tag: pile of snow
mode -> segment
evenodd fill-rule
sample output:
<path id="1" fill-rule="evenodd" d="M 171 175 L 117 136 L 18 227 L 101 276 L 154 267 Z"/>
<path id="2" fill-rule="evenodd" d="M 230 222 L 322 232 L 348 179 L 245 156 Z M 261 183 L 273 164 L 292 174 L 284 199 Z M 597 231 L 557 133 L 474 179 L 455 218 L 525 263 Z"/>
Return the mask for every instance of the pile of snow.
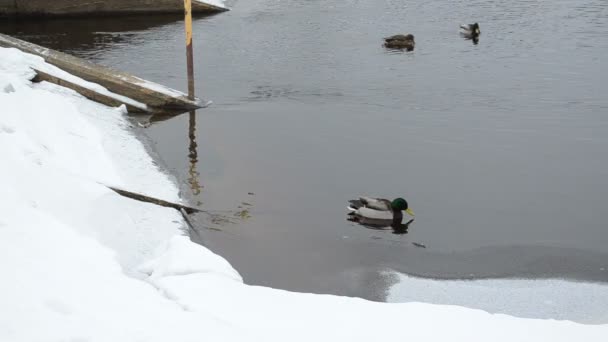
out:
<path id="1" fill-rule="evenodd" d="M 0 155 L 2 159 L 0 175 L 0 267 L 3 276 L 0 288 L 0 341 L 370 341 L 442 340 L 465 341 L 603 341 L 608 334 L 608 325 L 584 325 L 568 321 L 525 319 L 460 307 L 419 303 L 385 304 L 354 298 L 296 293 L 243 284 L 241 277 L 223 258 L 192 242 L 181 231 L 184 223 L 177 211 L 120 197 L 104 185 L 110 185 L 177 201 L 177 189 L 167 176 L 159 171 L 141 144 L 130 132 L 122 110 L 95 104 L 72 92 L 47 83 L 31 84 L 31 64 L 41 62 L 15 50 L 0 48 Z"/>

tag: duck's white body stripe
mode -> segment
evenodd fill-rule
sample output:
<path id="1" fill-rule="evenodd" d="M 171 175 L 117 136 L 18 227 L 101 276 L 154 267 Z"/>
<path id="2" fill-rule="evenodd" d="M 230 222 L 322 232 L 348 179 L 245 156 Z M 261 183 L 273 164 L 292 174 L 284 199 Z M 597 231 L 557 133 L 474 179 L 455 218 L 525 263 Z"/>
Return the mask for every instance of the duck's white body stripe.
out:
<path id="1" fill-rule="evenodd" d="M 373 209 L 382 210 L 391 210 L 390 205 L 390 204 L 376 198 L 364 196 L 360 196 L 360 200 L 366 204 L 365 206 Z"/>
<path id="2" fill-rule="evenodd" d="M 393 218 L 393 212 L 391 211 L 384 211 L 376 210 L 363 207 L 365 208 L 360 208 L 355 212 L 356 214 L 366 218 L 372 219 L 387 220 L 392 220 Z"/>

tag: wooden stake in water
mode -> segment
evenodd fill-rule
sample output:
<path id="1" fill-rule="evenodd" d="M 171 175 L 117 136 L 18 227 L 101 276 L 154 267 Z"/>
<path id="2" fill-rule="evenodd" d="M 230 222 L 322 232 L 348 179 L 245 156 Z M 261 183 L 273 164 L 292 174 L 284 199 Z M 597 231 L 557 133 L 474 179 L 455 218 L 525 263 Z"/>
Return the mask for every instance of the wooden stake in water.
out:
<path id="1" fill-rule="evenodd" d="M 186 41 L 187 64 L 188 84 L 188 95 L 189 99 L 194 100 L 195 97 L 194 92 L 194 74 L 193 59 L 192 36 L 192 12 L 191 0 L 184 0 L 185 12 L 185 19 Z"/>

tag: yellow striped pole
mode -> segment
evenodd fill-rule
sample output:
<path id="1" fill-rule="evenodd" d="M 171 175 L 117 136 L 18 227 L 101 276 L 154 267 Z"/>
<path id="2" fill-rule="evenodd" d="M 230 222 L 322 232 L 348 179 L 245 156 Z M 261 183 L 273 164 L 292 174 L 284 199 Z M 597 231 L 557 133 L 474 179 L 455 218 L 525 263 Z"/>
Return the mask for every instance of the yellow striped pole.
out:
<path id="1" fill-rule="evenodd" d="M 193 101 L 195 97 L 194 92 L 194 79 L 193 72 L 194 74 L 193 59 L 192 36 L 192 9 L 191 0 L 184 0 L 185 12 L 185 19 L 186 41 L 187 64 L 188 82 L 188 97 Z"/>

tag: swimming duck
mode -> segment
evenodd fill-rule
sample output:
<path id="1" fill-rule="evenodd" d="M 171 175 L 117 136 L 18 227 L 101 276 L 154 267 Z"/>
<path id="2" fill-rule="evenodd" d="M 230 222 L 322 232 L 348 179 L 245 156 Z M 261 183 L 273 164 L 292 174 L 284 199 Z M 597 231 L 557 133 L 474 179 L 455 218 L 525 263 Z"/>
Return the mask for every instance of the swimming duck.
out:
<path id="1" fill-rule="evenodd" d="M 403 215 L 402 211 L 404 211 L 413 217 L 414 213 L 408 205 L 407 201 L 402 198 L 397 198 L 392 201 L 381 198 L 375 198 L 367 196 L 362 196 L 357 200 L 353 200 L 349 201 L 350 205 L 347 209 L 350 211 L 348 215 L 358 218 L 377 220 L 383 220 L 400 221 L 403 219 Z"/>
<path id="2" fill-rule="evenodd" d="M 461 32 L 462 35 L 466 37 L 471 39 L 475 38 L 479 36 L 481 32 L 480 31 L 479 24 L 477 23 L 473 23 L 475 24 L 465 24 L 460 26 Z"/>
<path id="3" fill-rule="evenodd" d="M 384 45 L 386 48 L 399 49 L 405 49 L 408 51 L 412 51 L 415 46 L 414 36 L 412 34 L 402 35 L 404 34 L 395 35 L 388 37 L 384 38 L 385 42 Z"/>

